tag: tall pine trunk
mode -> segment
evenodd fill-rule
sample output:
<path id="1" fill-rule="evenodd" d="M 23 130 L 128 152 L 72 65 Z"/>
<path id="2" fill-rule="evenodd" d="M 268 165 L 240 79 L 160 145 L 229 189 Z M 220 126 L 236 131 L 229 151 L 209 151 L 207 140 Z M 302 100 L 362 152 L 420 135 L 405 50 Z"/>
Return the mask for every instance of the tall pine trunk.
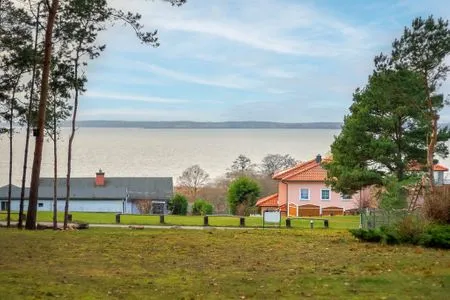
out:
<path id="1" fill-rule="evenodd" d="M 35 32 L 33 65 L 31 83 L 29 102 L 27 115 L 26 134 L 24 154 L 23 169 L 22 176 L 21 189 L 19 211 L 19 216 L 18 227 L 21 229 L 23 226 L 23 214 L 24 208 L 25 190 L 27 170 L 28 160 L 29 146 L 31 123 L 32 112 L 33 106 L 33 100 L 35 84 L 37 64 L 37 58 L 36 60 L 37 52 L 38 40 L 39 26 L 39 22 L 40 8 L 41 2 L 37 6 L 36 25 Z"/>
<path id="2" fill-rule="evenodd" d="M 52 136 L 53 142 L 54 166 L 53 195 L 53 229 L 56 230 L 58 229 L 57 216 L 57 201 L 58 197 L 57 192 L 58 180 L 57 165 L 58 167 L 57 145 L 57 128 L 56 107 L 56 97 L 54 97 L 53 106 L 53 138 Z"/>
<path id="3" fill-rule="evenodd" d="M 59 5 L 59 0 L 52 0 L 51 8 L 49 6 L 45 36 L 44 55 L 40 97 L 39 105 L 37 126 L 38 128 L 38 134 L 36 138 L 30 189 L 29 201 L 26 224 L 26 229 L 35 230 L 36 228 L 37 207 L 39 183 L 43 149 L 44 139 L 44 131 L 46 112 L 46 108 L 48 96 L 49 79 L 51 63 L 53 30 Z"/>
<path id="4" fill-rule="evenodd" d="M 77 51 L 75 60 L 74 79 L 75 92 L 73 112 L 72 118 L 71 131 L 68 147 L 67 173 L 66 184 L 66 195 L 64 215 L 64 229 L 67 229 L 68 217 L 69 206 L 71 185 L 70 184 L 71 173 L 72 151 L 73 141 L 75 136 L 76 124 L 76 119 L 78 106 L 79 90 L 78 77 L 79 57 L 79 51 Z"/>
<path id="5" fill-rule="evenodd" d="M 13 123 L 14 109 L 14 105 L 16 90 L 19 81 L 18 79 L 14 86 L 12 94 L 12 98 L 10 99 L 10 103 L 9 130 L 9 182 L 8 189 L 7 222 L 7 227 L 10 227 L 11 219 L 11 207 L 12 185 L 12 180 L 13 158 Z"/>

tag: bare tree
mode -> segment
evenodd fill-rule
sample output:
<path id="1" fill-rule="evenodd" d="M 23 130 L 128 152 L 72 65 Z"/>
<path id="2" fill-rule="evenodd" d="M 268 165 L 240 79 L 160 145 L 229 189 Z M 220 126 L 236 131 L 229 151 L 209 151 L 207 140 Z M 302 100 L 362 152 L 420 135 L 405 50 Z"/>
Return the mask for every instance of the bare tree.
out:
<path id="1" fill-rule="evenodd" d="M 178 183 L 182 188 L 186 189 L 189 194 L 192 200 L 197 198 L 198 193 L 199 189 L 204 186 L 207 182 L 209 178 L 209 174 L 198 165 L 193 165 L 184 170 L 182 174 L 178 179 Z"/>
<path id="2" fill-rule="evenodd" d="M 252 163 L 251 159 L 246 156 L 242 154 L 240 154 L 233 162 L 229 172 L 227 174 L 228 177 L 233 178 L 245 175 L 249 175 L 254 173 L 255 169 L 255 164 Z"/>
<path id="3" fill-rule="evenodd" d="M 279 154 L 267 154 L 263 159 L 261 164 L 260 167 L 261 171 L 264 175 L 271 176 L 276 172 L 285 169 L 289 168 L 297 164 L 297 162 L 293 157 L 288 154 L 283 155 Z"/>

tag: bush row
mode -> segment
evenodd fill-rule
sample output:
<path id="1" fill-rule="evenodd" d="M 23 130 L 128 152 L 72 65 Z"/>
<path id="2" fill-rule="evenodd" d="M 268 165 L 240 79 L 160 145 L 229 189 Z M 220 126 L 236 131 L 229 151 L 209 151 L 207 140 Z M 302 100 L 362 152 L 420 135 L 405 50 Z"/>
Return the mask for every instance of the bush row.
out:
<path id="1" fill-rule="evenodd" d="M 420 245 L 425 247 L 429 247 L 446 249 L 450 249 L 450 226 L 446 225 L 428 225 L 421 231 L 413 232 L 403 232 L 401 226 L 386 227 L 382 227 L 378 229 L 354 229 L 350 230 L 353 236 L 362 241 L 369 242 L 391 244 L 407 244 Z"/>

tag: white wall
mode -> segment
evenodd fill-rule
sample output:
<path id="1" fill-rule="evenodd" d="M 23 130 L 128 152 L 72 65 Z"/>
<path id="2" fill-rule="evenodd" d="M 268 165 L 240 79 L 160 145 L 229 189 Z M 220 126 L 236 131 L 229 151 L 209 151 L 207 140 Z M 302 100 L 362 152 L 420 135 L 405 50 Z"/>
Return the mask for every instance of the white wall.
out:
<path id="1" fill-rule="evenodd" d="M 69 211 L 74 212 L 123 212 L 123 207 L 122 200 L 71 200 L 69 203 Z M 38 211 L 52 211 L 53 200 L 38 200 Z M 20 200 L 12 200 L 11 209 L 14 211 L 19 211 Z M 65 200 L 58 200 L 58 211 L 64 211 Z M 28 201 L 24 201 L 24 210 L 26 214 L 28 206 Z M 39 206 L 40 203 L 43 206 Z"/>

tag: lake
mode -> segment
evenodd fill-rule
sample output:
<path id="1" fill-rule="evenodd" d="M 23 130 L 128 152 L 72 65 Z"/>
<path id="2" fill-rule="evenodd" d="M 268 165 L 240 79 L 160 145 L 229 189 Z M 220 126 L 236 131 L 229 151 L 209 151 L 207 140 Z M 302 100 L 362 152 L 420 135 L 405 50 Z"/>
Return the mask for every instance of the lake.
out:
<path id="1" fill-rule="evenodd" d="M 340 130 L 320 129 L 157 129 L 111 128 L 78 128 L 74 143 L 73 164 L 72 177 L 93 177 L 100 168 L 104 171 L 106 177 L 161 176 L 172 176 L 175 180 L 184 169 L 194 164 L 198 164 L 214 178 L 224 174 L 238 155 L 243 154 L 250 158 L 254 163 L 260 163 L 263 157 L 268 154 L 290 154 L 298 160 L 308 160 L 315 157 L 319 153 L 323 155 L 328 152 L 334 135 L 338 134 Z M 21 132 L 15 135 L 14 148 L 14 160 L 13 183 L 19 185 L 21 178 L 25 133 Z M 8 141 L 7 136 L 3 136 L 0 141 L 0 186 L 7 184 L 8 180 Z M 63 128 L 59 148 L 59 177 L 66 176 L 68 128 Z M 41 176 L 52 177 L 53 168 L 52 161 L 53 157 L 51 142 L 46 142 L 44 149 Z M 31 173 L 32 156 L 34 149 L 34 138 L 32 138 L 29 164 Z M 446 159 L 443 163 L 450 167 L 450 160 Z"/>

